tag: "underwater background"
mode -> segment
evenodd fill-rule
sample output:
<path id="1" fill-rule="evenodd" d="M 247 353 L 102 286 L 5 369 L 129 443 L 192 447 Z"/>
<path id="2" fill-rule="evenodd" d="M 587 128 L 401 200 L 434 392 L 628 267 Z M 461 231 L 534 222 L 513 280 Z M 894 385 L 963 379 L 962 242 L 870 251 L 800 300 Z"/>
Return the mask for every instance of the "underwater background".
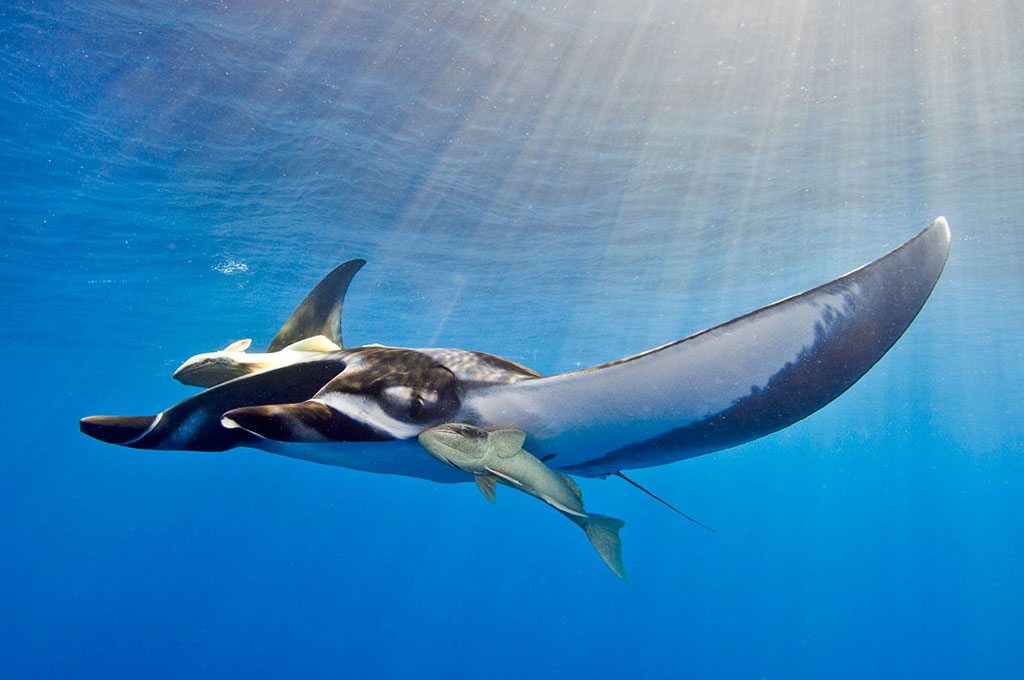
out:
<path id="1" fill-rule="evenodd" d="M 3 292 L 0 492 L 0 675 L 7 677 L 711 677 L 1013 677 L 1024 667 L 1024 253 L 1020 228 L 1024 197 L 1024 7 L 1014 2 L 694 2 L 659 0 L 632 2 L 105 2 L 5 2 L 0 8 L 0 286 Z M 831 279 L 896 247 L 942 213 L 954 238 L 946 272 L 918 319 L 885 358 L 834 404 L 786 430 L 731 450 L 632 475 L 717 531 L 713 535 L 687 523 L 617 479 L 581 481 L 590 509 L 622 518 L 628 584 L 611 576 L 578 530 L 533 499 L 507 491 L 490 507 L 474 487 L 366 474 L 240 449 L 222 453 L 135 451 L 96 442 L 78 433 L 78 418 L 95 413 L 154 413 L 194 392 L 169 377 L 183 359 L 247 336 L 263 347 L 309 288 L 337 263 L 360 256 L 369 261 L 348 290 L 345 344 L 458 347 L 495 353 L 550 374 L 640 352 Z"/>

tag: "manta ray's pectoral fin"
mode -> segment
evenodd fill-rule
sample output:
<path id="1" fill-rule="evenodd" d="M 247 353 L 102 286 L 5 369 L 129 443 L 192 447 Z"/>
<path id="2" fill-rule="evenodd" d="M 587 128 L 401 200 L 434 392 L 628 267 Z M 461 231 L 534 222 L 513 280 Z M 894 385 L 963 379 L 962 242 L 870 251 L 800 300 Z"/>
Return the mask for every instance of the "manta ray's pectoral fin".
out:
<path id="1" fill-rule="evenodd" d="M 939 279 L 949 253 L 950 233 L 946 219 L 938 218 L 922 232 L 888 254 L 837 279 L 652 350 L 584 370 L 475 389 L 466 404 L 482 422 L 514 423 L 533 434 L 546 431 L 545 450 L 561 450 L 553 466 L 582 476 L 601 477 L 623 470 L 661 465 L 733 447 L 777 431 L 807 417 L 845 392 L 889 350 L 916 317 Z"/>
<path id="2" fill-rule="evenodd" d="M 318 335 L 322 335 L 339 347 L 343 347 L 341 334 L 342 312 L 344 298 L 352 278 L 365 263 L 363 259 L 355 259 L 338 266 L 327 275 L 314 287 L 286 321 L 268 347 L 268 352 L 276 352 L 298 341 Z"/>
<path id="3" fill-rule="evenodd" d="M 477 486 L 486 499 L 491 503 L 496 503 L 496 488 L 497 478 L 490 475 L 475 475 L 474 478 Z"/>

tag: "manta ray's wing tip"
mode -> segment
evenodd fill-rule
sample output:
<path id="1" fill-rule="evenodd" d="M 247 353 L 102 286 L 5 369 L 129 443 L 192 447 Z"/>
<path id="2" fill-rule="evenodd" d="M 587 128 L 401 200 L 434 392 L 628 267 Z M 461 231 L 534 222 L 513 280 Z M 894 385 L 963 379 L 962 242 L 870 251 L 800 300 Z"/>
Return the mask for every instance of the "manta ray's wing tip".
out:
<path id="1" fill-rule="evenodd" d="M 80 419 L 80 429 L 82 433 L 101 441 L 114 444 L 127 444 L 137 439 L 147 432 L 155 423 L 157 416 L 90 416 Z"/>
<path id="2" fill-rule="evenodd" d="M 942 234 L 947 242 L 950 241 L 951 233 L 948 221 L 944 216 L 937 216 L 932 222 L 927 229 L 936 231 Z"/>

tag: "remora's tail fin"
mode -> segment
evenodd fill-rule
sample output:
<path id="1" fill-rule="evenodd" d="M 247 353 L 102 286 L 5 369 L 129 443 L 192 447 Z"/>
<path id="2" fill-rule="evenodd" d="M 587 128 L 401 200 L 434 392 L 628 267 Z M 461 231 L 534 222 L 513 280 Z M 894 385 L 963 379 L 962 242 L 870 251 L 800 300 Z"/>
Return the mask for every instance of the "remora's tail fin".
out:
<path id="1" fill-rule="evenodd" d="M 323 278 L 309 293 L 284 324 L 270 344 L 267 351 L 274 352 L 303 339 L 319 335 L 324 336 L 338 346 L 343 347 L 341 331 L 343 301 L 349 285 L 356 272 L 365 264 L 365 260 L 355 259 L 340 265 Z"/>
<path id="2" fill-rule="evenodd" d="M 604 562 L 622 581 L 627 579 L 626 571 L 622 558 L 622 546 L 619 531 L 625 524 L 622 520 L 598 514 L 591 514 L 584 518 L 574 518 L 586 533 L 592 544 Z"/>

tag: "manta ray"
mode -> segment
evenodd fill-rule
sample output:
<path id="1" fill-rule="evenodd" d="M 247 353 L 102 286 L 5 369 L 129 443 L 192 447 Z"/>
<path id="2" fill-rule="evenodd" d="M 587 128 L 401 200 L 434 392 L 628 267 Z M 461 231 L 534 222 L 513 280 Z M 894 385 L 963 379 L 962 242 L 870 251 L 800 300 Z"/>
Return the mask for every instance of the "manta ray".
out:
<path id="1" fill-rule="evenodd" d="M 554 471 L 586 477 L 605 477 L 625 470 L 658 466 L 733 447 L 773 433 L 814 413 L 848 389 L 888 351 L 918 314 L 939 279 L 948 255 L 951 232 L 941 216 L 910 240 L 875 261 L 820 286 L 646 352 L 589 368 L 546 376 L 505 358 L 472 350 L 373 346 L 343 348 L 337 335 L 337 350 L 316 352 L 223 381 L 152 416 L 92 416 L 81 419 L 81 432 L 102 441 L 138 449 L 219 451 L 245 446 L 295 458 L 366 471 L 417 477 L 438 482 L 469 482 L 473 476 L 426 453 L 416 439 L 423 431 L 451 422 L 489 430 L 513 429 L 525 433 L 524 448 Z M 298 319 L 276 337 L 271 350 L 320 334 L 333 341 L 331 325 L 313 317 Z"/>

